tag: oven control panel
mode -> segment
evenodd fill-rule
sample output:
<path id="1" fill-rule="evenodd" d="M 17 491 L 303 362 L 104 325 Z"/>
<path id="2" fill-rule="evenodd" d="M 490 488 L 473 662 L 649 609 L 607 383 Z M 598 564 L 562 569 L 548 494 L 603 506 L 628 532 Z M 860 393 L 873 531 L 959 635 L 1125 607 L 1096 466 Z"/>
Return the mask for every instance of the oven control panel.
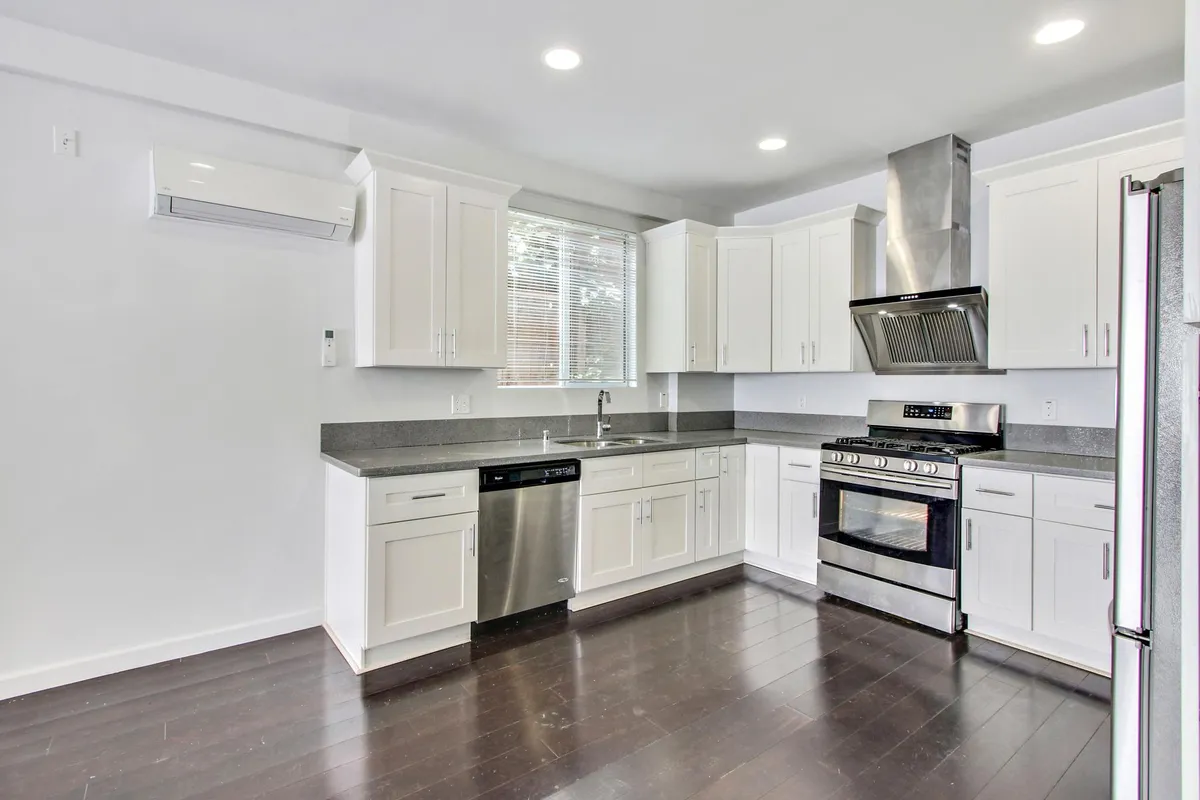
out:
<path id="1" fill-rule="evenodd" d="M 911 419 L 946 420 L 951 420 L 953 416 L 953 407 L 946 405 L 926 405 L 904 404 L 903 417 Z"/>
<path id="2" fill-rule="evenodd" d="M 871 471 L 943 478 L 948 479 L 957 479 L 959 475 L 959 466 L 952 461 L 946 462 L 907 457 L 902 453 L 892 456 L 865 454 L 835 450 L 823 450 L 821 456 L 822 462 L 831 466 L 852 466 L 863 471 L 864 475 Z"/>

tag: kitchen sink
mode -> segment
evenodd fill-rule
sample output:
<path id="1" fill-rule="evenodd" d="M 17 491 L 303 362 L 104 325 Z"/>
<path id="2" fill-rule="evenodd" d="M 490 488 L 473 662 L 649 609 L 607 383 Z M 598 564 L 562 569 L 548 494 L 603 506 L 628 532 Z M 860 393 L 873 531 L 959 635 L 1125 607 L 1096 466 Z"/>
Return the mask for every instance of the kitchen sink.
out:
<path id="1" fill-rule="evenodd" d="M 593 449 L 607 449 L 607 448 L 661 443 L 661 440 L 648 439 L 636 437 L 619 437 L 600 439 L 593 437 L 585 437 L 554 440 L 558 444 Z"/>

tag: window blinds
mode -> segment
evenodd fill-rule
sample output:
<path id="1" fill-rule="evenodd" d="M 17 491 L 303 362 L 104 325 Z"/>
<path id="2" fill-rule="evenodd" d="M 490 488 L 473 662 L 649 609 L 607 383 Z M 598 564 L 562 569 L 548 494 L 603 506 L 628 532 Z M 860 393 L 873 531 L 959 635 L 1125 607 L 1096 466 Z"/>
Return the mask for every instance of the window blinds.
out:
<path id="1" fill-rule="evenodd" d="M 499 373 L 500 386 L 563 386 L 597 384 L 634 384 L 636 380 L 636 234 L 515 210 L 509 211 L 509 243 L 508 366 Z"/>

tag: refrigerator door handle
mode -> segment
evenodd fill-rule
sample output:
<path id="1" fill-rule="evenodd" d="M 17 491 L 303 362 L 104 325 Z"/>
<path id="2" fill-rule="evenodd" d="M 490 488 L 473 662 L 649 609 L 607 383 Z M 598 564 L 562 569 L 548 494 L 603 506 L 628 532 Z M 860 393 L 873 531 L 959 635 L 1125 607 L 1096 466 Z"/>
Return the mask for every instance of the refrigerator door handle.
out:
<path id="1" fill-rule="evenodd" d="M 1148 762 L 1148 740 L 1144 712 L 1148 708 L 1147 651 L 1139 642 L 1118 635 L 1113 638 L 1112 723 L 1111 758 L 1112 767 L 1111 786 L 1111 797 L 1121 800 L 1143 800 L 1148 797 L 1147 777 L 1144 767 Z"/>

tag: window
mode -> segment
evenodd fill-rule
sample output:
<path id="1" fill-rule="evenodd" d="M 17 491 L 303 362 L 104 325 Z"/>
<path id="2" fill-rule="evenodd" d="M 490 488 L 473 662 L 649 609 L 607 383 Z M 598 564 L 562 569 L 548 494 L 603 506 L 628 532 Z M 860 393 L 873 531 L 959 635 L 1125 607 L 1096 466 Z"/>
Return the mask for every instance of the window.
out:
<path id="1" fill-rule="evenodd" d="M 636 263 L 637 239 L 635 234 L 511 209 L 509 216 L 508 326 L 508 366 L 499 372 L 499 386 L 564 387 L 603 384 L 636 385 Z"/>

